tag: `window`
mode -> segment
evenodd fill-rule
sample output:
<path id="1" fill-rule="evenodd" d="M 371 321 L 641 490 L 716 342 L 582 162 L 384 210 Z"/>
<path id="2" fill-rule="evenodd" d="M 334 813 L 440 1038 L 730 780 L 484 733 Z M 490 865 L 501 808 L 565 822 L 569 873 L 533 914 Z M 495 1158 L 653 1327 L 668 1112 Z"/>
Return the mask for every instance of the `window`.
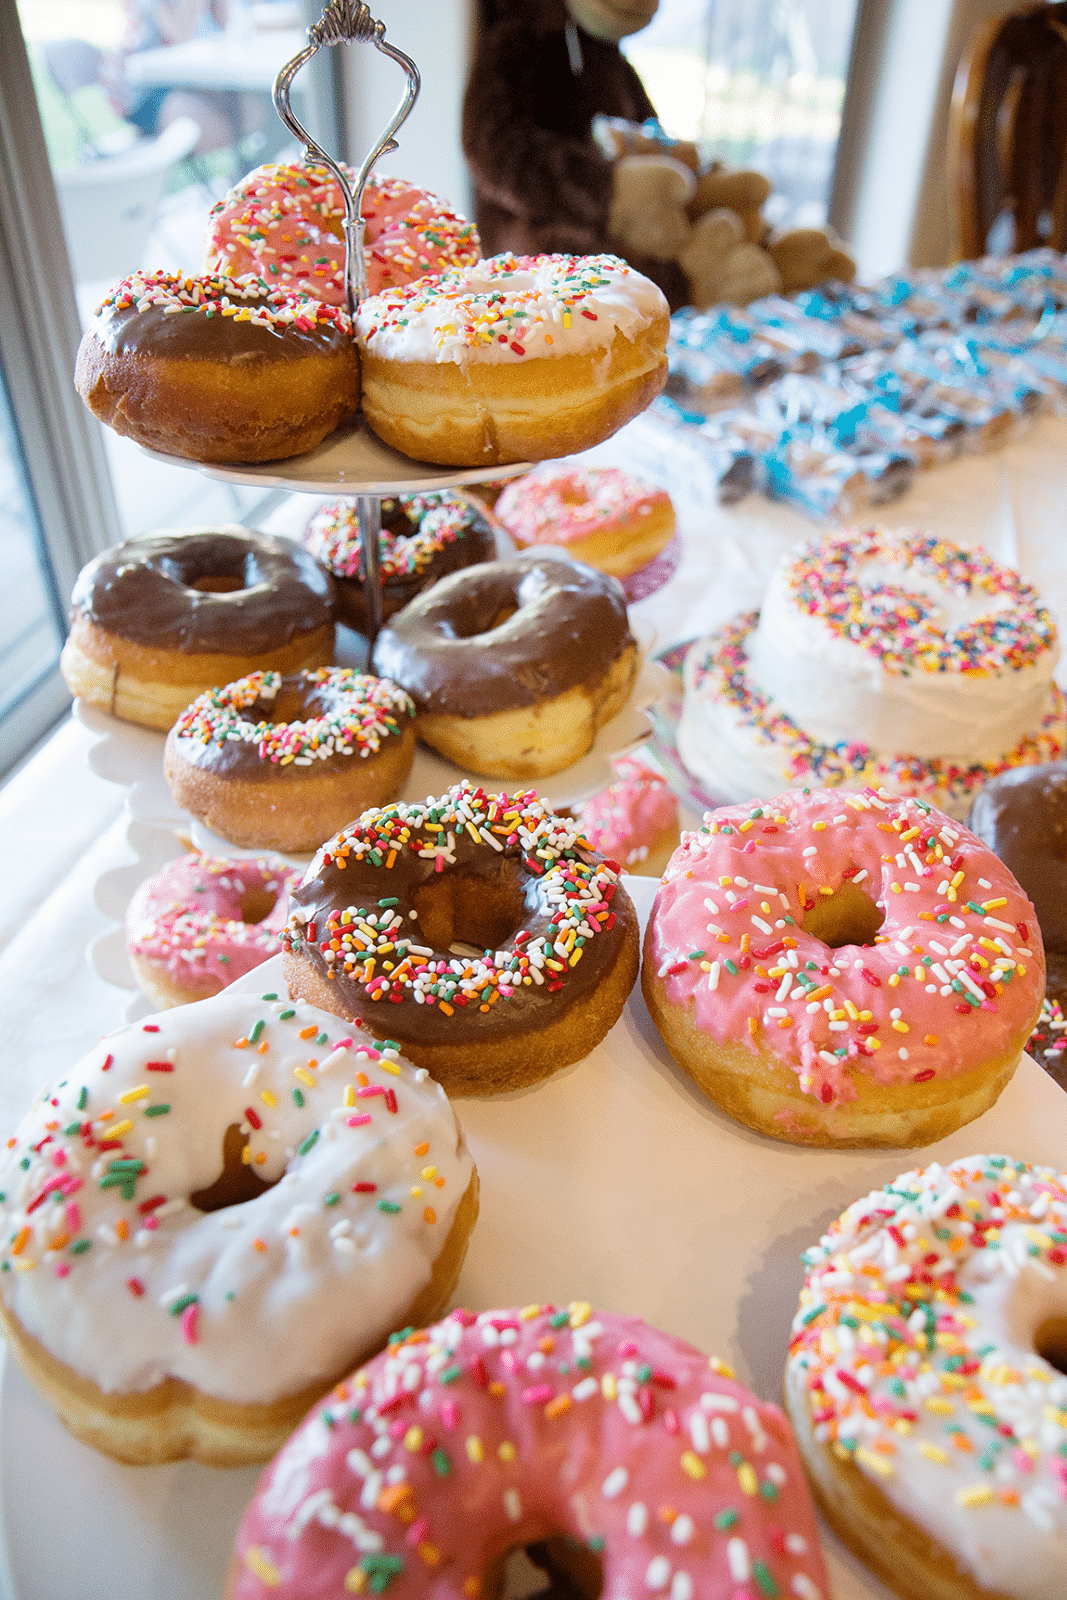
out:
<path id="1" fill-rule="evenodd" d="M 130 18 L 154 13 L 149 0 L 23 0 L 0 8 L 0 524 L 9 577 L 0 628 L 0 772 L 6 771 L 70 703 L 57 669 L 70 591 L 81 565 L 110 543 L 157 527 L 253 521 L 265 514 L 278 495 L 214 482 L 193 470 L 161 464 L 93 420 L 73 391 L 71 377 L 80 332 L 105 290 L 138 265 L 200 270 L 206 213 L 235 176 L 291 147 L 269 101 L 276 69 L 305 44 L 302 9 L 296 1 L 202 0 L 199 23 L 180 48 L 149 38 L 129 81 L 115 85 L 115 60 Z M 333 117 L 332 78 L 320 72 L 315 92 L 319 118 Z"/>
<path id="2" fill-rule="evenodd" d="M 857 0 L 663 0 L 650 27 L 624 41 L 625 52 L 639 72 L 669 134 L 696 141 L 706 159 L 761 171 L 771 180 L 774 191 L 762 209 L 766 219 L 777 227 L 818 226 L 826 221 Z"/>

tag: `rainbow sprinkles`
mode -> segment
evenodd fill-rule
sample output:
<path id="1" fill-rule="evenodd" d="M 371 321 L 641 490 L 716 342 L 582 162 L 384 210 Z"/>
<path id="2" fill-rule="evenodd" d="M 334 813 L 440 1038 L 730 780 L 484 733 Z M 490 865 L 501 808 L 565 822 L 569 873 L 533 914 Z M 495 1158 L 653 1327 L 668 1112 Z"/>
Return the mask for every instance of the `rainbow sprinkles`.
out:
<path id="1" fill-rule="evenodd" d="M 789 598 L 810 616 L 818 618 L 835 636 L 856 642 L 891 674 L 912 671 L 978 673 L 1018 670 L 1055 645 L 1057 633 L 1054 621 L 1031 584 L 978 549 L 968 550 L 920 532 L 899 529 L 890 539 L 882 530 L 834 533 L 806 547 L 791 563 L 787 580 Z M 972 621 L 946 628 L 944 610 L 935 593 L 939 590 L 948 595 L 989 597 L 993 607 Z M 862 563 L 880 563 L 934 589 L 933 595 L 914 585 L 905 589 L 890 581 L 861 582 Z"/>
<path id="2" fill-rule="evenodd" d="M 851 1205 L 804 1258 L 809 1271 L 793 1326 L 786 1394 L 798 1433 L 874 1486 L 896 1512 L 943 1548 L 974 1589 L 1039 1600 L 1067 1593 L 1067 1376 L 1042 1340 L 1041 1324 L 1067 1304 L 1067 1180 L 1061 1172 L 996 1154 L 910 1171 Z M 886 1554 L 869 1551 L 884 1576 Z"/>
<path id="3" fill-rule="evenodd" d="M 370 757 L 379 751 L 385 741 L 402 733 L 404 723 L 415 715 L 410 698 L 392 682 L 344 668 L 318 668 L 285 677 L 274 671 L 256 672 L 223 687 L 205 692 L 180 715 L 171 733 L 183 758 L 196 763 L 198 750 L 220 752 L 239 745 L 250 762 L 304 768 L 338 757 Z M 309 715 L 286 721 L 271 721 L 264 713 L 283 691 L 300 694 Z"/>
<path id="4" fill-rule="evenodd" d="M 504 254 L 434 278 L 426 277 L 368 298 L 359 307 L 356 319 L 357 340 L 370 354 L 394 360 L 465 363 L 469 360 L 515 362 L 530 357 L 562 356 L 605 347 L 617 330 L 630 339 L 664 312 L 660 290 L 615 256 L 516 256 Z"/>

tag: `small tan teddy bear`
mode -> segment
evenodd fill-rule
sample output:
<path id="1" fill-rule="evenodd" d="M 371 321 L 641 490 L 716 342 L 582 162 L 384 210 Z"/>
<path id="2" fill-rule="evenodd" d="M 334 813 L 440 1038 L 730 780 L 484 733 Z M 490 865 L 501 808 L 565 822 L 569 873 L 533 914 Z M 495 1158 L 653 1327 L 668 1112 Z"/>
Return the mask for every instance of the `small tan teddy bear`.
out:
<path id="1" fill-rule="evenodd" d="M 766 177 L 755 171 L 727 169 L 718 163 L 702 171 L 695 144 L 658 135 L 653 129 L 614 118 L 601 118 L 594 123 L 598 144 L 614 162 L 609 231 L 617 251 L 678 262 L 687 277 L 692 304 L 699 309 L 724 301 L 743 304 L 768 294 L 808 289 L 830 278 L 849 280 L 855 275 L 855 262 L 829 229 L 804 228 L 773 234 L 760 213 L 772 187 Z"/>

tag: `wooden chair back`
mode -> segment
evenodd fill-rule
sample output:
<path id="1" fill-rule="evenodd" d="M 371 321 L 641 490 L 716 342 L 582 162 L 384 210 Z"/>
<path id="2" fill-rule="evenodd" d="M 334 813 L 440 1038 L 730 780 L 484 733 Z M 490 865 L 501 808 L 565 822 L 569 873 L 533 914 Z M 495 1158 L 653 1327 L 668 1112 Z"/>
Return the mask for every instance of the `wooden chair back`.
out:
<path id="1" fill-rule="evenodd" d="M 988 252 L 1006 254 L 1042 245 L 1067 250 L 1067 2 L 1038 5 L 987 21 L 973 35 L 957 70 L 950 109 L 947 160 L 955 258 L 974 259 Z"/>

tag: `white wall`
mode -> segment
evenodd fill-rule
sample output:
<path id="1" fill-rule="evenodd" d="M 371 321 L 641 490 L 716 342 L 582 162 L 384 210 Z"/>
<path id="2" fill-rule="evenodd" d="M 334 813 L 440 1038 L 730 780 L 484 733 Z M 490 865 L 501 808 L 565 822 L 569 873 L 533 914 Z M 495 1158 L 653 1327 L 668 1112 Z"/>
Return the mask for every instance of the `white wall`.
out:
<path id="1" fill-rule="evenodd" d="M 379 161 L 376 171 L 402 176 L 448 200 L 468 216 L 471 212 L 470 187 L 460 141 L 461 112 L 471 47 L 473 21 L 471 0 L 371 0 L 372 14 L 385 25 L 385 40 L 411 57 L 422 75 L 419 101 L 397 135 L 399 150 Z M 401 69 L 372 45 L 351 44 L 334 48 L 344 49 L 343 77 L 346 115 L 350 132 L 348 159 L 358 164 L 387 124 L 403 92 L 406 80 Z"/>
<path id="2" fill-rule="evenodd" d="M 899 0 L 868 0 L 862 12 L 843 120 L 831 219 L 856 252 L 861 277 L 875 277 L 908 265 L 946 265 L 951 251 L 945 154 L 948 114 L 956 68 L 972 33 L 987 18 L 1031 4 L 1029 0 Z"/>

